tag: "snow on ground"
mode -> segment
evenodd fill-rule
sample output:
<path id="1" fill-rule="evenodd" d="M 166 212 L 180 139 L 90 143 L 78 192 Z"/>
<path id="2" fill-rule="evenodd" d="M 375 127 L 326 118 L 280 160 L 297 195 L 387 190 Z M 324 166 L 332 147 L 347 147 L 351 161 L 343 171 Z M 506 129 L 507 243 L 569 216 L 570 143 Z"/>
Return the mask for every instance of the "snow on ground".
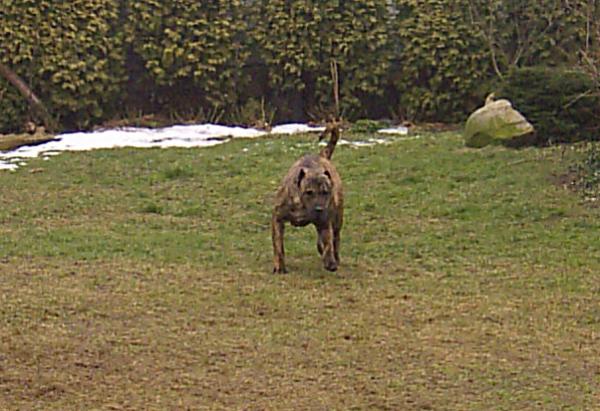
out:
<path id="1" fill-rule="evenodd" d="M 394 127 L 386 128 L 378 130 L 378 133 L 384 134 L 401 135 L 407 135 L 408 133 L 408 128 L 403 126 L 396 126 L 398 127 Z"/>
<path id="2" fill-rule="evenodd" d="M 0 153 L 0 169 L 13 170 L 25 164 L 24 159 L 42 156 L 46 158 L 64 151 L 81 151 L 125 147 L 137 147 L 141 148 L 158 147 L 162 148 L 173 147 L 208 147 L 223 143 L 232 138 L 253 138 L 271 134 L 289 134 L 324 131 L 324 127 L 314 127 L 303 124 L 292 123 L 276 126 L 269 132 L 250 128 L 224 126 L 211 124 L 191 125 L 177 125 L 169 127 L 155 129 L 131 127 L 84 132 L 69 133 L 57 135 L 55 140 L 43 144 L 31 146 L 24 146 L 9 152 Z M 383 139 L 372 139 L 364 142 L 339 142 L 358 146 L 362 146 L 383 143 Z"/>

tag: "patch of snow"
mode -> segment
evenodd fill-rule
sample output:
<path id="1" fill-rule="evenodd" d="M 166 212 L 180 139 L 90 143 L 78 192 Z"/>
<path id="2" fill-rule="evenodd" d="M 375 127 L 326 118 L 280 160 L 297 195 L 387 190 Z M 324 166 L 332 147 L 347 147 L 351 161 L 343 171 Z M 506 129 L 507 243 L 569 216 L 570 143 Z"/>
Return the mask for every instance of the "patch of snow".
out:
<path id="1" fill-rule="evenodd" d="M 157 147 L 161 148 L 176 147 L 208 147 L 220 144 L 235 138 L 254 138 L 267 135 L 275 135 L 279 134 L 288 135 L 299 133 L 322 132 L 325 127 L 315 127 L 304 124 L 293 123 L 274 126 L 270 132 L 251 128 L 233 127 L 211 124 L 189 125 L 177 125 L 169 127 L 155 129 L 130 127 L 83 132 L 68 133 L 57 135 L 55 140 L 43 144 L 31 146 L 23 146 L 9 152 L 0 153 L 0 170 L 14 170 L 23 164 L 24 159 L 33 158 L 41 156 L 45 160 L 64 151 L 81 151 L 127 147 L 148 148 Z M 341 140 L 340 143 L 358 147 L 384 143 L 384 139 L 371 139 L 362 142 Z"/>
<path id="2" fill-rule="evenodd" d="M 408 133 L 408 128 L 403 126 L 398 126 L 396 127 L 386 128 L 378 130 L 377 132 L 382 134 L 403 135 L 407 135 Z"/>
<path id="3" fill-rule="evenodd" d="M 353 147 L 370 147 L 379 144 L 384 144 L 389 142 L 388 140 L 384 139 L 372 138 L 370 138 L 364 141 L 351 141 L 343 139 L 340 140 L 338 144 L 341 145 L 347 145 Z"/>
<path id="4" fill-rule="evenodd" d="M 0 161 L 0 170 L 15 170 L 19 167 L 17 166 L 19 165 L 8 162 L 5 162 L 1 160 Z"/>
<path id="5" fill-rule="evenodd" d="M 293 134 L 300 133 L 317 132 L 321 132 L 325 130 L 325 127 L 320 127 L 310 126 L 305 124 L 293 123 L 285 124 L 276 126 L 272 128 L 270 134 Z"/>
<path id="6" fill-rule="evenodd" d="M 0 169 L 15 170 L 23 159 L 41 156 L 45 159 L 64 151 L 82 151 L 126 147 L 150 148 L 155 147 L 165 148 L 170 147 L 207 147 L 220 144 L 232 138 L 253 138 L 271 134 L 291 134 L 323 131 L 324 127 L 313 127 L 303 124 L 287 124 L 276 126 L 269 132 L 250 128 L 232 127 L 210 124 L 202 124 L 198 125 L 178 125 L 157 129 L 128 127 L 122 128 L 100 130 L 91 132 L 79 132 L 56 135 L 56 140 L 43 144 L 31 146 L 23 146 L 10 152 L 0 153 Z"/>

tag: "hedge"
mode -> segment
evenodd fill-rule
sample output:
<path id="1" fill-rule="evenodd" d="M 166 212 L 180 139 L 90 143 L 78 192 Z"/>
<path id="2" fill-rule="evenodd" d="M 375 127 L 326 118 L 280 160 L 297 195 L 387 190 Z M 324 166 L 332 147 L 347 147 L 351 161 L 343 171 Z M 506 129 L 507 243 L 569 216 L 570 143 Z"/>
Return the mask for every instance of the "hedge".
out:
<path id="1" fill-rule="evenodd" d="M 499 96 L 509 98 L 515 107 L 532 123 L 536 130 L 536 142 L 543 145 L 553 143 L 600 139 L 600 94 L 589 92 L 595 87 L 590 77 L 582 71 L 565 68 L 539 67 L 527 67 L 513 70 L 500 90 Z"/>
<path id="2" fill-rule="evenodd" d="M 209 2 L 202 2 L 194 0 L 174 0 L 166 2 L 155 0 L 140 0 L 128 2 L 127 40 L 132 50 L 142 60 L 145 71 L 142 75 L 149 78 L 154 92 L 152 96 L 160 109 L 178 111 L 194 106 L 233 106 L 238 98 L 240 69 L 248 57 L 248 48 L 242 44 L 245 30 L 245 21 L 242 15 L 241 0 L 217 0 Z"/>
<path id="3" fill-rule="evenodd" d="M 265 0 L 253 5 L 250 14 L 254 17 L 249 34 L 257 46 L 258 56 L 266 65 L 270 81 L 269 88 L 284 91 L 288 90 L 302 92 L 307 110 L 326 111 L 333 106 L 330 67 L 332 60 L 338 62 L 342 111 L 349 116 L 368 116 L 367 102 L 371 97 L 382 97 L 393 51 L 389 47 L 390 34 L 388 24 L 389 15 L 386 0 L 370 0 L 355 2 L 333 0 L 313 1 Z"/>
<path id="4" fill-rule="evenodd" d="M 138 112 L 201 118 L 203 113 L 222 113 L 225 120 L 236 121 L 236 116 L 258 106 L 275 115 L 278 121 L 320 118 L 332 107 L 330 64 L 335 59 L 339 68 L 342 113 L 347 119 L 393 117 L 432 121 L 460 121 L 484 99 L 501 77 L 520 67 L 534 64 L 559 65 L 576 63 L 576 49 L 595 46 L 590 36 L 600 18 L 600 7 L 584 0 L 545 0 L 541 3 L 476 0 L 369 0 L 359 1 L 325 0 L 216 0 L 208 2 L 191 0 L 76 0 L 69 2 L 3 0 L 0 6 L 0 59 L 26 80 L 65 128 L 86 128 L 115 117 L 125 117 Z M 0 132 L 18 129 L 32 114 L 9 85 L 0 80 Z"/>
<path id="5" fill-rule="evenodd" d="M 118 0 L 77 0 L 66 2 L 19 0 L 3 0 L 1 8 L 0 45 L 0 59 L 28 82 L 34 91 L 49 107 L 50 111 L 56 115 L 64 128 L 83 128 L 108 117 L 118 109 L 117 97 L 122 90 L 124 58 L 121 33 L 118 29 L 120 12 Z M 0 130 L 13 130 L 22 125 L 26 117 L 30 115 L 18 96 L 4 82 L 0 84 L 0 92 L 3 96 L 1 105 Z"/>
<path id="6" fill-rule="evenodd" d="M 406 0 L 402 2 L 404 18 L 398 22 L 398 33 L 401 50 L 394 84 L 399 96 L 399 104 L 405 111 L 404 116 L 447 122 L 459 121 L 479 104 L 484 93 L 486 79 L 490 77 L 490 66 L 484 39 L 467 22 L 468 0 L 458 0 L 451 2 L 440 0 Z"/>

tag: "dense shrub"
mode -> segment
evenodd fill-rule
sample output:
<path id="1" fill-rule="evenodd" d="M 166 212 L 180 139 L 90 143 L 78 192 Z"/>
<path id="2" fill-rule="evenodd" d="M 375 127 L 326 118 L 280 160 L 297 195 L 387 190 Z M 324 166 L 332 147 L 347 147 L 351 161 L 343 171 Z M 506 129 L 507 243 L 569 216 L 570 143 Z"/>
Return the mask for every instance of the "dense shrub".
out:
<path id="1" fill-rule="evenodd" d="M 515 68 L 541 62 L 546 65 L 574 64 L 577 49 L 594 47 L 593 33 L 600 13 L 600 5 L 585 0 L 528 2 L 493 0 L 376 0 L 354 1 L 330 0 L 222 0 L 206 1 L 184 0 L 75 0 L 71 2 L 19 0 L 0 1 L 0 59 L 26 80 L 65 128 L 85 128 L 110 118 L 144 114 L 177 114 L 170 118 L 223 119 L 233 121 L 259 109 L 263 117 L 275 115 L 277 121 L 305 120 L 312 114 L 319 119 L 333 106 L 330 64 L 335 59 L 339 69 L 341 109 L 346 119 L 390 117 L 447 122 L 460 121 L 480 103 L 491 88 L 489 84 Z M 31 114 L 21 96 L 0 79 L 0 132 L 19 128 Z M 583 109 L 582 118 L 594 114 L 576 102 L 567 111 Z M 519 83 L 511 74 L 509 81 Z"/>
<path id="2" fill-rule="evenodd" d="M 37 79 L 33 62 L 37 57 L 38 48 L 36 44 L 38 35 L 36 28 L 41 19 L 40 12 L 36 6 L 32 4 L 27 5 L 25 1 L 20 2 L 8 2 L 0 6 L 0 61 L 4 62 L 27 81 L 32 82 Z M 12 86 L 0 78 L 0 131 L 15 131 L 22 126 L 27 115 L 27 104 Z M 35 91 L 39 92 L 37 84 L 33 84 Z"/>
<path id="3" fill-rule="evenodd" d="M 123 59 L 121 41 L 122 36 L 116 30 L 119 24 L 119 13 L 118 0 L 76 0 L 68 2 L 34 2 L 26 0 L 2 1 L 0 35 L 0 59 L 27 81 L 33 89 L 59 118 L 65 128 L 78 128 L 85 127 L 111 115 L 116 108 L 115 99 L 121 88 Z M 1 107 L 7 110 L 0 118 L 0 129 L 13 129 L 23 115 L 25 110 L 17 95 L 5 83 L 0 83 L 0 92 L 8 101 L 2 103 Z"/>
<path id="4" fill-rule="evenodd" d="M 511 100 L 513 104 L 536 128 L 537 138 L 537 143 L 544 144 L 555 142 L 571 142 L 588 139 L 600 139 L 600 96 L 592 91 L 594 86 L 592 79 L 586 74 L 580 71 L 570 69 L 543 67 L 531 67 L 513 70 L 507 78 L 499 94 Z"/>
<path id="5" fill-rule="evenodd" d="M 302 92 L 305 111 L 316 110 L 326 110 L 332 106 L 332 84 L 330 70 L 330 61 L 335 60 L 339 66 L 340 90 L 342 111 L 350 117 L 368 114 L 368 100 L 383 96 L 385 79 L 393 52 L 388 45 L 389 34 L 388 27 L 389 14 L 386 0 L 370 0 L 358 2 L 344 2 L 337 0 L 311 1 L 263 0 L 252 5 L 250 15 L 255 17 L 250 34 L 256 45 L 255 49 L 260 59 L 267 66 L 270 90 Z"/>
<path id="6" fill-rule="evenodd" d="M 404 0 L 399 2 L 402 6 L 403 17 L 398 20 L 397 32 L 401 47 L 399 63 L 394 74 L 394 84 L 400 97 L 399 104 L 407 117 L 450 122 L 460 120 L 481 101 L 484 90 L 483 83 L 489 77 L 490 66 L 482 36 L 473 31 L 466 18 L 467 2 L 463 0 L 452 2 L 441 0 Z"/>
<path id="7" fill-rule="evenodd" d="M 25 101 L 12 86 L 2 79 L 0 79 L 0 132 L 16 132 L 21 129 L 28 114 L 28 109 L 27 104 Z"/>
<path id="8" fill-rule="evenodd" d="M 175 0 L 166 2 L 153 0 L 128 1 L 128 41 L 134 53 L 140 57 L 146 70 L 143 74 L 151 79 L 153 90 L 151 97 L 155 99 L 159 109 L 171 111 L 180 111 L 197 107 L 230 107 L 237 103 L 241 69 L 246 59 L 248 51 L 243 44 L 245 29 L 240 0 L 219 0 L 208 2 L 193 0 Z"/>
<path id="9" fill-rule="evenodd" d="M 590 44 L 592 33 L 596 32 L 600 10 L 600 2 L 585 0 L 542 0 L 532 1 L 510 0 L 468 0 L 466 6 L 469 12 L 469 19 L 472 29 L 485 38 L 490 53 L 489 57 L 494 60 L 500 75 L 507 73 L 514 68 L 541 65 L 553 66 L 577 63 L 578 55 L 576 51 L 587 48 Z"/>

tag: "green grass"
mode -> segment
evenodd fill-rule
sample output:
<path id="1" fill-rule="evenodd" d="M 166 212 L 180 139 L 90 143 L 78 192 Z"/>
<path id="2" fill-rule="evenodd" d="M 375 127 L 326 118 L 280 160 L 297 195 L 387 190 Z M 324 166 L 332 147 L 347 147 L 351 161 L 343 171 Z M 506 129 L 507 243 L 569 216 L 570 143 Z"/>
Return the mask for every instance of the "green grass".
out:
<path id="1" fill-rule="evenodd" d="M 337 274 L 324 271 L 317 255 L 314 229 L 286 229 L 287 275 L 271 275 L 270 217 L 272 196 L 289 165 L 303 153 L 318 151 L 314 136 L 277 137 L 236 141 L 205 149 L 128 149 L 62 154 L 48 161 L 36 160 L 14 172 L 0 173 L 0 410 L 251 410 L 593 410 L 600 401 L 600 211 L 557 183 L 577 152 L 557 149 L 465 149 L 459 134 L 445 133 L 365 148 L 338 146 L 334 158 L 345 185 L 346 220 L 342 235 L 342 264 Z M 365 140 L 369 134 L 352 134 L 349 139 Z"/>

